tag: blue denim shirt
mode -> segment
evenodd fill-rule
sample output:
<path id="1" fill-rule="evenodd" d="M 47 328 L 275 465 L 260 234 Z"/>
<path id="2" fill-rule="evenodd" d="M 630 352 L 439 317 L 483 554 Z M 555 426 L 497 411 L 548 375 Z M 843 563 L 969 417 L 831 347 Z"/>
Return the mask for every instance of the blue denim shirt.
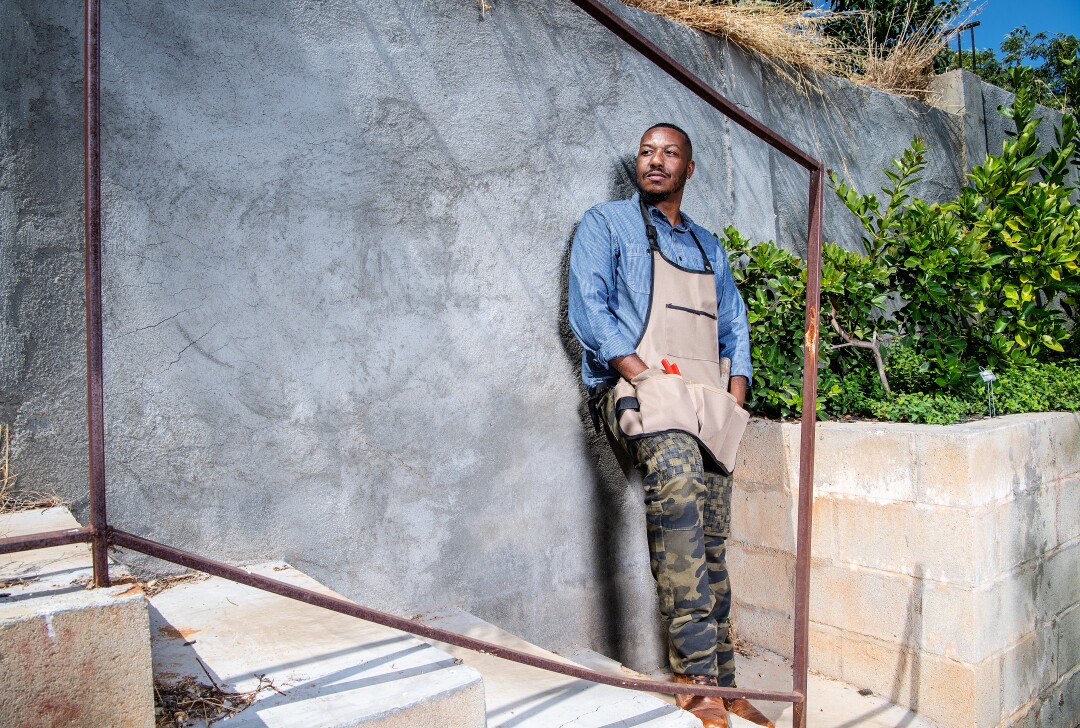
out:
<path id="1" fill-rule="evenodd" d="M 616 358 L 633 354 L 643 332 L 650 302 L 651 256 L 636 193 L 631 199 L 598 204 L 586 212 L 575 233 L 570 258 L 568 308 L 571 327 L 583 346 L 582 380 L 590 388 L 613 382 L 620 375 L 606 363 Z M 665 257 L 685 268 L 705 270 L 699 249 L 690 233 L 691 226 L 714 268 L 718 305 L 718 333 L 720 356 L 732 358 L 732 375 L 752 377 L 748 324 L 745 305 L 735 285 L 725 252 L 715 236 L 694 222 L 682 211 L 682 224 L 673 228 L 666 216 L 653 206 L 649 206 L 661 250 Z"/>

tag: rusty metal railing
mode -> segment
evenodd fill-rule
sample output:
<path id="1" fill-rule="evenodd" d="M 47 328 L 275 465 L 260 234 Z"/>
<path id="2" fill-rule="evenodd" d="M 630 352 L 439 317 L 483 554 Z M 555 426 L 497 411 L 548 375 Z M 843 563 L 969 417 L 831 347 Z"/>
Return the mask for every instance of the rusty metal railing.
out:
<path id="1" fill-rule="evenodd" d="M 962 25 L 955 28 L 944 36 L 946 41 L 950 35 L 955 35 L 957 47 L 957 68 L 962 70 L 964 66 L 962 47 L 962 37 L 963 31 L 968 30 L 970 34 L 971 71 L 976 74 L 977 52 L 975 44 L 975 28 L 981 26 L 981 21 L 974 21 Z"/>
<path id="2" fill-rule="evenodd" d="M 824 165 L 768 127 L 742 111 L 616 15 L 599 0 L 571 0 L 582 10 L 705 102 L 809 171 L 809 196 L 806 304 L 795 586 L 792 690 L 784 691 L 710 687 L 619 677 L 552 660 L 412 621 L 341 599 L 291 585 L 110 527 L 107 520 L 105 467 L 101 258 L 100 77 L 100 0 L 84 0 L 84 84 L 86 313 L 90 526 L 0 539 L 0 554 L 84 542 L 91 543 L 95 586 L 109 586 L 108 546 L 117 546 L 306 603 L 410 633 L 580 679 L 619 687 L 671 694 L 693 694 L 792 702 L 794 728 L 805 727 L 808 646 L 809 594 L 814 438 L 816 415 L 818 322 L 824 178 Z"/>

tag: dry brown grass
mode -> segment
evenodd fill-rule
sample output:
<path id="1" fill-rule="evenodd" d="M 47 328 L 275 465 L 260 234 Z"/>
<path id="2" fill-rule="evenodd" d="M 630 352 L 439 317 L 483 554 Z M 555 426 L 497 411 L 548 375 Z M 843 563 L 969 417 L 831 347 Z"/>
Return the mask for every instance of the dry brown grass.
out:
<path id="1" fill-rule="evenodd" d="M 759 654 L 756 646 L 743 638 L 735 631 L 734 621 L 732 621 L 729 628 L 729 636 L 731 640 L 734 651 L 741 656 L 746 657 L 753 657 Z"/>
<path id="2" fill-rule="evenodd" d="M 933 60 L 947 44 L 950 37 L 946 27 L 951 18 L 940 14 L 921 27 L 914 25 L 909 8 L 903 17 L 892 20 L 903 27 L 900 43 L 882 48 L 872 41 L 870 18 L 859 12 L 844 15 L 863 15 L 867 30 L 867 42 L 850 48 L 823 32 L 824 26 L 841 18 L 839 14 L 823 11 L 808 12 L 791 4 L 764 2 L 714 5 L 701 0 L 621 0 L 626 4 L 709 34 L 727 38 L 760 56 L 789 81 L 804 91 L 818 88 L 807 72 L 840 76 L 885 91 L 915 98 L 925 98 L 933 72 Z"/>
<path id="3" fill-rule="evenodd" d="M 0 425 L 0 513 L 13 513 L 38 508 L 44 508 L 68 505 L 60 497 L 54 494 L 22 489 L 16 492 L 15 487 L 18 476 L 11 471 L 10 461 L 11 441 L 10 425 Z"/>
<path id="4" fill-rule="evenodd" d="M 901 28 L 899 39 L 895 44 L 885 47 L 874 42 L 869 17 L 864 16 L 866 44 L 854 50 L 863 71 L 849 76 L 852 80 L 891 93 L 925 100 L 934 74 L 934 60 L 947 45 L 952 34 L 948 30 L 955 16 L 946 14 L 940 5 L 928 21 L 918 25 L 913 21 L 910 4 L 904 14 L 891 19 L 891 24 Z M 970 17 L 966 5 L 960 12 Z M 968 21 L 966 16 L 958 25 Z"/>
<path id="5" fill-rule="evenodd" d="M 153 578 L 145 582 L 140 582 L 147 598 L 150 598 L 182 582 L 201 581 L 208 579 L 210 575 L 199 572 L 187 572 L 181 574 L 170 576 L 166 576 Z"/>
<path id="6" fill-rule="evenodd" d="M 781 3 L 766 3 L 719 5 L 708 4 L 700 0 L 622 0 L 626 4 L 665 17 L 673 21 L 709 34 L 727 38 L 762 57 L 787 78 L 801 84 L 807 80 L 801 72 L 832 73 L 849 64 L 849 51 L 820 31 L 822 27 L 836 17 L 833 13 L 823 11 L 807 12 L 794 6 Z"/>
<path id="7" fill-rule="evenodd" d="M 176 681 L 154 681 L 155 705 L 155 724 L 157 728 L 180 728 L 200 722 L 208 726 L 240 713 L 252 704 L 260 692 L 270 689 L 282 694 L 266 676 L 259 676 L 259 685 L 253 690 L 245 692 L 236 692 L 225 690 L 210 678 L 211 685 L 207 685 L 190 676 Z"/>

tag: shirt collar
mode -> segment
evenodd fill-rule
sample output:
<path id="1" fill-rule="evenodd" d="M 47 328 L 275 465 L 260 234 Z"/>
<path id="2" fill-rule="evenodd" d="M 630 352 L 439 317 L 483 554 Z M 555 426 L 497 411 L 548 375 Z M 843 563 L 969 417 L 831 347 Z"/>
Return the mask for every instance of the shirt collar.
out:
<path id="1" fill-rule="evenodd" d="M 652 204 L 646 203 L 646 206 L 653 219 L 660 222 L 669 227 L 672 227 L 666 215 Z M 692 219 L 684 210 L 680 209 L 680 214 L 682 218 L 682 222 L 679 226 L 674 226 L 673 230 L 680 232 L 686 232 L 694 223 Z M 632 199 L 637 203 L 640 199 L 640 193 L 635 193 Z"/>

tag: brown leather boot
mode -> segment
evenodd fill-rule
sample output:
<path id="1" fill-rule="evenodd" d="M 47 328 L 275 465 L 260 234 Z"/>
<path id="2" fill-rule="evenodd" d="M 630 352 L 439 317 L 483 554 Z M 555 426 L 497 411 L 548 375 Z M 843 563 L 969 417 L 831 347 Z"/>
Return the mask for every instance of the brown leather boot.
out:
<path id="1" fill-rule="evenodd" d="M 704 728 L 728 728 L 729 724 L 725 702 L 722 698 L 708 696 L 688 695 L 675 695 L 676 705 L 680 708 L 689 712 L 699 719 L 702 723 Z M 716 686 L 715 678 L 707 676 L 674 674 L 674 682 L 682 684 L 692 684 L 712 687 Z"/>
<path id="2" fill-rule="evenodd" d="M 723 699 L 725 706 L 729 712 L 734 714 L 751 722 L 769 728 L 775 728 L 773 723 L 747 700 L 744 697 L 731 700 L 727 699 Z"/>

